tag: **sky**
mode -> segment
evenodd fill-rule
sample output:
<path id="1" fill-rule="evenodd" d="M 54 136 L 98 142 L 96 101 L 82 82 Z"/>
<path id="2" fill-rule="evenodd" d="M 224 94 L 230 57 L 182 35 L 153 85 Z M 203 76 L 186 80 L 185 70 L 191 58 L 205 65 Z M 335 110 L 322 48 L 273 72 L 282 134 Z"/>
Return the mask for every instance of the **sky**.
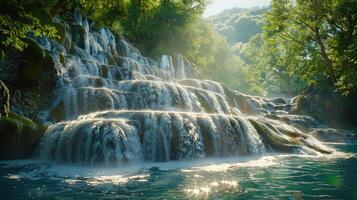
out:
<path id="1" fill-rule="evenodd" d="M 217 14 L 226 9 L 233 8 L 233 7 L 248 8 L 259 6 L 266 6 L 270 4 L 270 0 L 213 0 L 211 4 L 207 7 L 203 15 L 205 17 L 206 17 Z"/>

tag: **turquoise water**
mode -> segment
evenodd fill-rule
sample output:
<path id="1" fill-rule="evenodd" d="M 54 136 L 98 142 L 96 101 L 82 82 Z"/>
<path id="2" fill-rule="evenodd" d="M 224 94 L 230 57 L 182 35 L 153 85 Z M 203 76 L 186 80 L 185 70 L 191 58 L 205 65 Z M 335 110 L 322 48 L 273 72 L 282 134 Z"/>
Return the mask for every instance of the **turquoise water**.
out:
<path id="1" fill-rule="evenodd" d="M 195 161 L 182 161 L 163 163 L 130 164 L 119 168 L 101 168 L 78 166 L 66 166 L 27 160 L 4 162 L 0 163 L 0 199 L 357 199 L 357 158 L 354 153 L 357 153 L 357 144 L 333 144 L 334 147 L 349 154 L 345 155 L 338 154 L 330 156 L 314 156 L 270 155 L 262 157 L 253 157 L 210 159 Z"/>

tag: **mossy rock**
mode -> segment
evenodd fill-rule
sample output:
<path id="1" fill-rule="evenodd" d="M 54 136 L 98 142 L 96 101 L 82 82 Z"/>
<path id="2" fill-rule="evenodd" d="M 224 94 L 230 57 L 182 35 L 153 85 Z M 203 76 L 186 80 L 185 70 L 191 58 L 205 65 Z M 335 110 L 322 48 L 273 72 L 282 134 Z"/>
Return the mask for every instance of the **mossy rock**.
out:
<path id="1" fill-rule="evenodd" d="M 0 160 L 15 159 L 20 159 L 29 158 L 32 154 L 37 144 L 45 131 L 45 127 L 40 126 L 35 123 L 26 117 L 20 116 L 11 113 L 8 117 L 1 117 L 0 120 Z"/>
<path id="2" fill-rule="evenodd" d="M 275 128 L 273 127 L 268 127 L 267 124 L 263 124 L 260 122 L 250 119 L 249 118 L 250 123 L 251 123 L 258 133 L 262 137 L 265 142 L 265 144 L 267 144 L 275 150 L 282 152 L 292 153 L 298 149 L 299 147 L 297 143 L 299 142 L 291 141 L 285 139 L 285 137 L 278 137 L 278 135 L 272 134 L 273 130 L 270 130 L 270 128 Z"/>
<path id="3" fill-rule="evenodd" d="M 53 68 L 54 64 L 52 58 L 48 52 L 40 47 L 33 39 L 28 38 L 27 40 L 28 46 L 23 52 L 24 58 L 21 65 L 19 72 L 20 77 L 22 82 L 32 82 L 37 81 L 42 77 L 43 77 L 44 72 L 52 71 L 55 69 Z"/>
<path id="4" fill-rule="evenodd" d="M 60 62 L 63 64 L 65 64 L 65 55 L 62 53 L 59 54 Z"/>
<path id="5" fill-rule="evenodd" d="M 40 60 L 45 58 L 45 50 L 34 40 L 30 38 L 26 38 L 25 41 L 28 45 L 25 49 L 24 52 L 25 56 L 29 56 L 32 60 L 37 61 L 39 62 Z"/>

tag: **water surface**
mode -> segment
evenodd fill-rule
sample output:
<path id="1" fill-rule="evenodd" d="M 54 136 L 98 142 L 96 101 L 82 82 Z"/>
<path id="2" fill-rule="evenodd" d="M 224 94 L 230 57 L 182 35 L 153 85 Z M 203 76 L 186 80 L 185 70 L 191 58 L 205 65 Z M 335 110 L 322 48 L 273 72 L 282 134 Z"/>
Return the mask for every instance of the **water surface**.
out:
<path id="1" fill-rule="evenodd" d="M 261 157 L 224 158 L 216 159 L 208 159 L 196 161 L 180 161 L 161 163 L 131 164 L 118 168 L 110 168 L 61 165 L 28 160 L 1 162 L 0 167 L 0 191 L 1 199 L 357 199 L 357 158 L 355 154 L 357 150 L 357 144 L 333 144 L 334 147 L 348 154 L 336 154 L 332 156 L 269 155 Z"/>

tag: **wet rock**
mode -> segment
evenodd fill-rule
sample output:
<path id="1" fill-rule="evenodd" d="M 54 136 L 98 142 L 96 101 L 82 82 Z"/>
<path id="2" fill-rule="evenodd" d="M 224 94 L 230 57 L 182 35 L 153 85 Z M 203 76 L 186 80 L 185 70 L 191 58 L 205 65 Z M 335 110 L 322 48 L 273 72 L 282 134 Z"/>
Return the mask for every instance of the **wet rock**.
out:
<path id="1" fill-rule="evenodd" d="M 11 50 L 7 51 L 5 53 L 4 59 L 0 60 L 0 80 L 1 80 L 6 83 L 8 87 L 13 84 L 15 84 L 18 82 L 19 66 L 20 68 L 21 60 L 18 58 L 20 57 L 17 51 Z"/>
<path id="2" fill-rule="evenodd" d="M 312 86 L 301 92 L 301 93 L 296 99 L 296 104 L 297 106 L 296 113 L 302 115 L 308 115 L 313 117 L 333 128 L 356 128 L 357 120 L 357 108 L 355 104 L 357 101 L 357 94 L 352 92 L 349 96 L 343 96 L 335 91 L 334 87 L 325 83 L 319 83 L 319 85 Z"/>
<path id="3" fill-rule="evenodd" d="M 275 98 L 271 99 L 272 102 L 276 104 L 287 104 L 287 102 L 284 98 L 278 97 L 279 98 Z"/>
<path id="4" fill-rule="evenodd" d="M 20 74 L 19 81 L 20 81 L 24 84 L 38 84 L 42 77 L 43 78 L 47 77 L 51 74 L 49 73 L 55 74 L 54 65 L 52 58 L 49 53 L 45 50 L 35 41 L 31 39 L 28 39 L 27 41 L 29 45 L 28 46 L 24 51 L 23 54 L 23 59 L 19 69 L 19 76 Z M 54 76 L 50 77 L 48 78 L 54 78 L 52 77 Z"/>
<path id="5" fill-rule="evenodd" d="M 322 128 L 318 129 L 314 129 L 311 133 L 311 135 L 320 140 L 326 142 L 350 142 L 356 142 L 357 140 L 357 131 L 352 131 L 337 129 L 327 128 L 323 129 Z"/>
<path id="6" fill-rule="evenodd" d="M 9 117 L 0 117 L 0 160 L 17 159 L 22 159 L 30 157 L 36 146 L 42 136 L 44 132 L 45 128 L 38 125 L 29 119 L 25 117 L 19 116 L 15 114 L 9 114 Z"/>
<path id="7" fill-rule="evenodd" d="M 83 26 L 79 25 L 72 25 L 71 27 L 73 40 L 76 45 L 77 43 L 77 46 L 83 49 L 85 48 L 85 40 L 88 36 L 87 37 L 87 32 L 85 28 Z"/>
<path id="8" fill-rule="evenodd" d="M 37 101 L 35 95 L 29 91 L 16 90 L 12 92 L 11 103 L 11 110 L 15 113 L 19 115 L 28 117 L 34 119 L 36 116 L 36 112 L 38 109 Z"/>
<path id="9" fill-rule="evenodd" d="M 14 114 L 25 116 L 37 122 L 37 116 L 40 110 L 46 107 L 53 102 L 54 96 L 53 94 L 56 90 L 58 79 L 58 74 L 53 59 L 48 51 L 38 44 L 37 39 L 27 38 L 28 45 L 27 48 L 22 52 L 11 50 L 7 51 L 5 59 L 0 62 L 0 80 L 6 83 L 6 85 L 9 89 L 11 97 L 9 101 L 9 107 Z"/>

